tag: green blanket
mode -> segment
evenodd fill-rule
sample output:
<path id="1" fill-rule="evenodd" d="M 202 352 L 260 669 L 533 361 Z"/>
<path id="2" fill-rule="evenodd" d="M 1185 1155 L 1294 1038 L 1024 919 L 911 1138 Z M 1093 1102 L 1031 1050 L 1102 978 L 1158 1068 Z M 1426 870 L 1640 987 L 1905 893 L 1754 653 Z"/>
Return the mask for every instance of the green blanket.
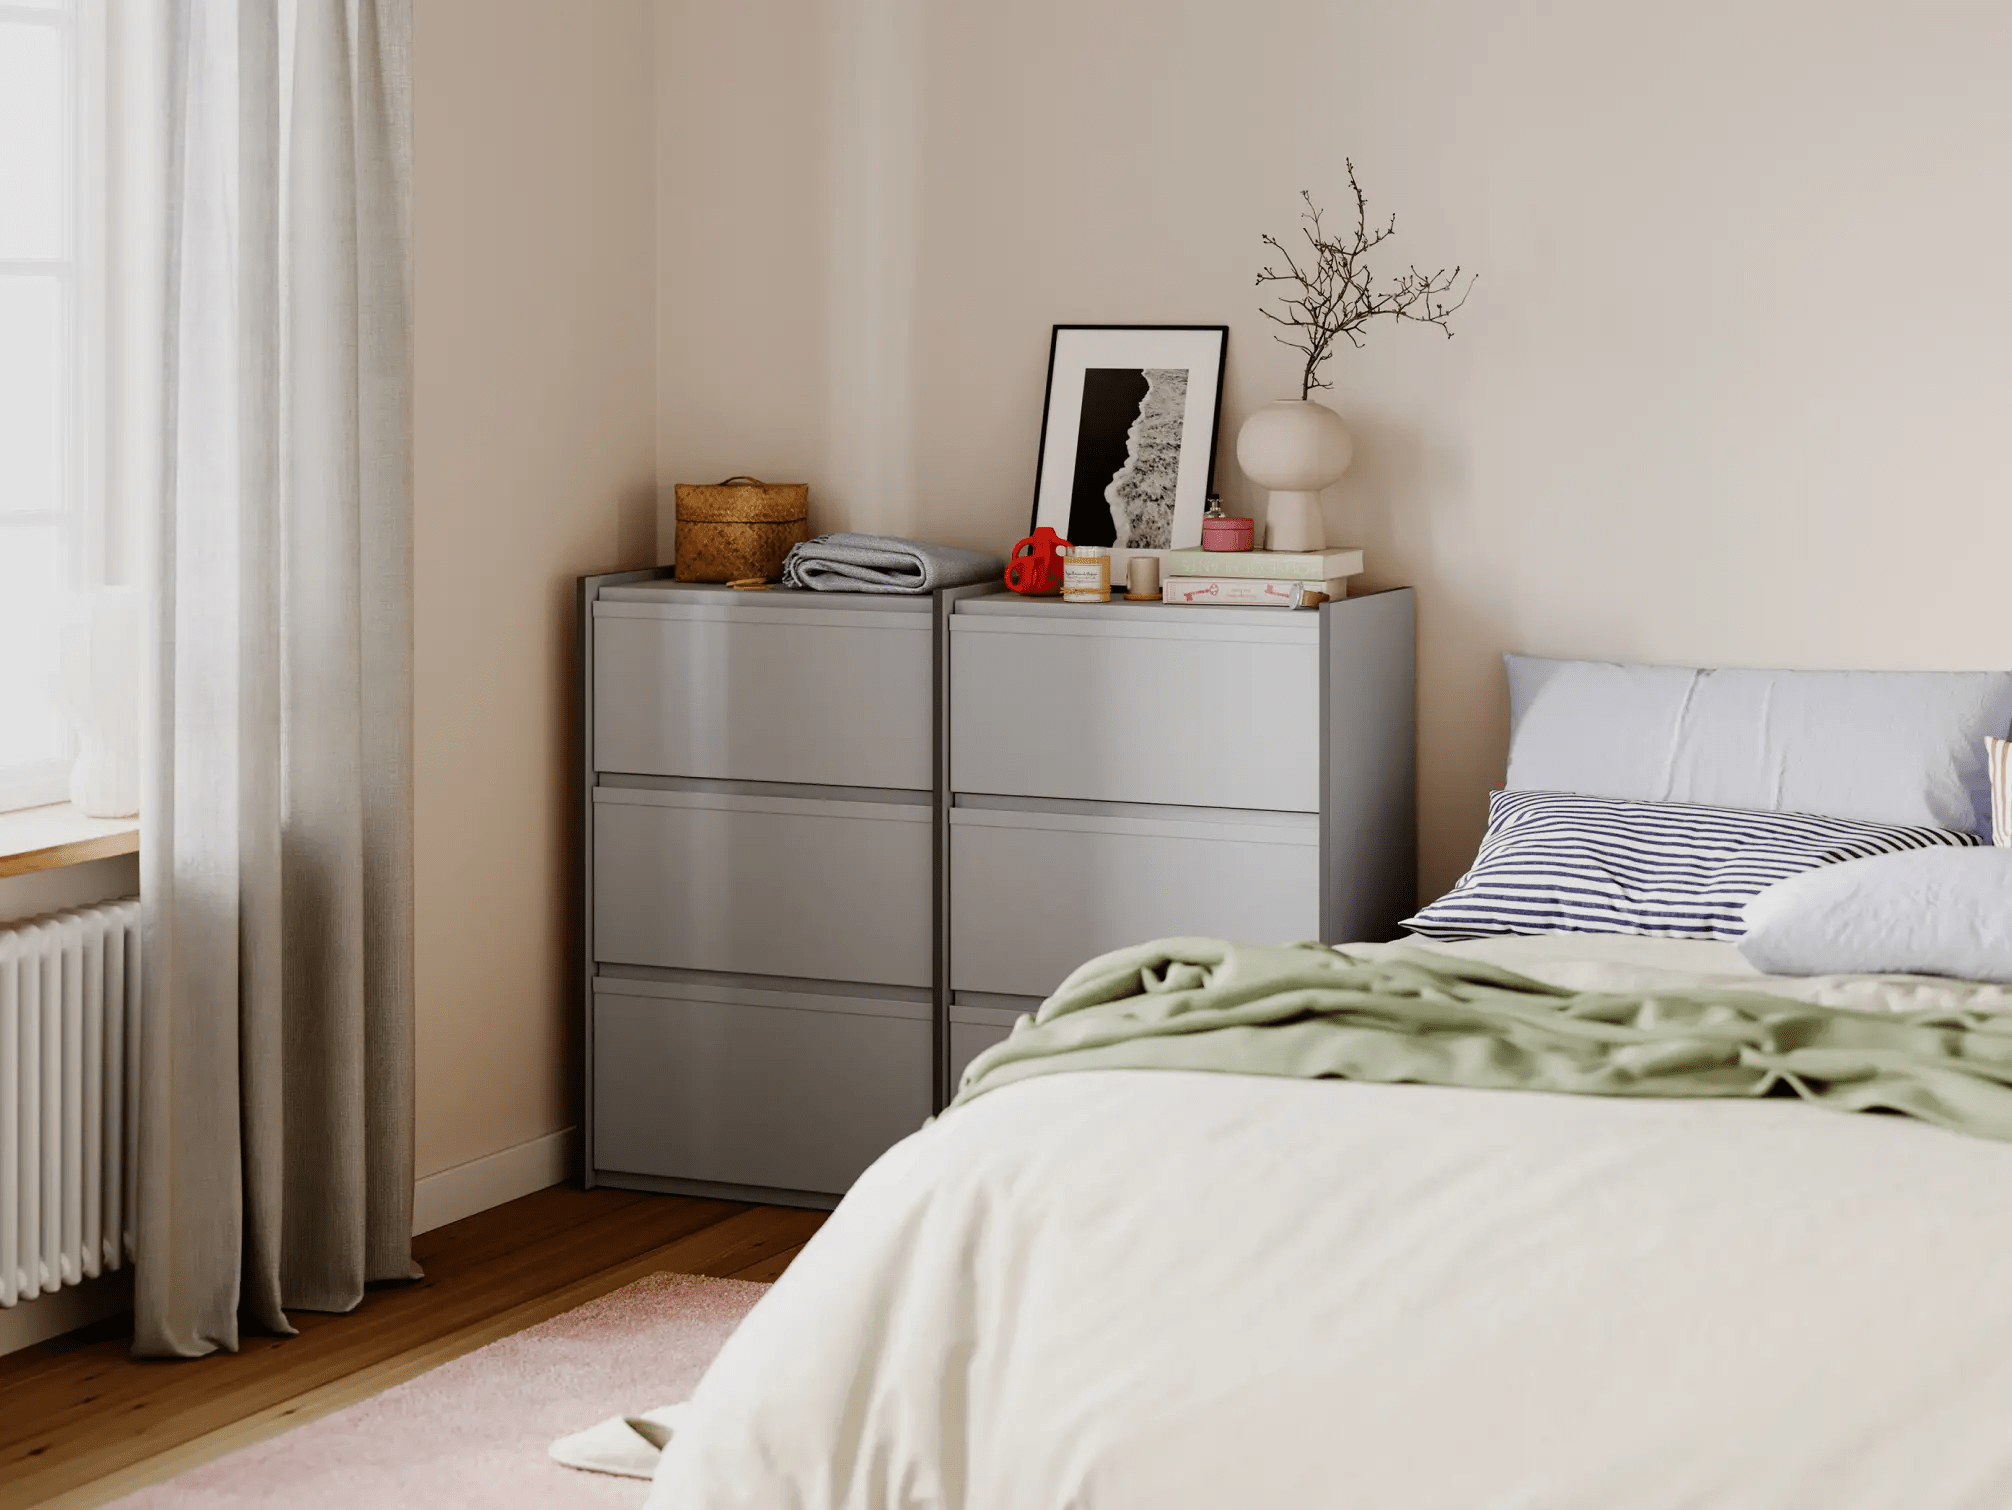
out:
<path id="1" fill-rule="evenodd" d="M 1890 1111 L 1984 1137 L 2012 1140 L 2012 1014 L 1947 1011 L 1880 1013 L 1823 1007 L 1755 992 L 1686 989 L 1637 994 L 1574 993 L 1484 964 L 1399 945 L 1261 947 L 1179 937 L 1115 952 L 1083 965 L 1007 1039 L 972 1061 L 953 1107 L 1021 1079 L 1075 1069 L 1163 1069 L 1643 1097 L 1753 1097 L 1788 1094 L 1840 1111 Z"/>

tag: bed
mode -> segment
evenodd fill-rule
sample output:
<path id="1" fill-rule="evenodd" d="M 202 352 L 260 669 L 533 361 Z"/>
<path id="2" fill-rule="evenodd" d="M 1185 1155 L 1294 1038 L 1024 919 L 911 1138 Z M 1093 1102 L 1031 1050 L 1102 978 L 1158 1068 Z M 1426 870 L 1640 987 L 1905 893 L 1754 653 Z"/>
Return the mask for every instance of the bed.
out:
<path id="1" fill-rule="evenodd" d="M 658 1467 L 651 1510 L 850 1506 L 857 1510 L 1358 1505 L 1384 1510 L 1656 1510 L 1660 1507 L 2000 1507 L 2012 1503 L 2012 1285 L 2012 1145 L 1893 1117 L 1840 1115 L 1790 1100 L 1639 1100 L 1179 1071 L 1094 1070 L 1029 1079 L 955 1108 L 884 1155 L 732 1339 L 702 1382 Z M 1422 945 L 1578 992 L 1748 989 L 1858 1012 L 2012 1012 L 2012 988 L 1926 976 L 1760 976 L 1729 942 L 1575 933 Z"/>

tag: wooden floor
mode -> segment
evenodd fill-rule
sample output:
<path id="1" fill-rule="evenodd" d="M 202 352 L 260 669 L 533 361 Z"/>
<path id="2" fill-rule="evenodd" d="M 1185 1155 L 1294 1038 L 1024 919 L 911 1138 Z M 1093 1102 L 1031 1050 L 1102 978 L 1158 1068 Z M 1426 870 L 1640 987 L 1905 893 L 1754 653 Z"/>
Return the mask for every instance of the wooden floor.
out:
<path id="1" fill-rule="evenodd" d="M 820 1212 L 557 1186 L 418 1237 L 414 1251 L 427 1276 L 414 1284 L 374 1289 L 356 1311 L 340 1316 L 295 1313 L 297 1337 L 247 1337 L 239 1353 L 177 1362 L 130 1360 L 126 1319 L 0 1357 L 0 1507 L 84 1507 L 98 1504 L 358 1400 L 464 1353 L 650 1274 L 665 1271 L 767 1281 L 777 1277 L 825 1218 Z"/>

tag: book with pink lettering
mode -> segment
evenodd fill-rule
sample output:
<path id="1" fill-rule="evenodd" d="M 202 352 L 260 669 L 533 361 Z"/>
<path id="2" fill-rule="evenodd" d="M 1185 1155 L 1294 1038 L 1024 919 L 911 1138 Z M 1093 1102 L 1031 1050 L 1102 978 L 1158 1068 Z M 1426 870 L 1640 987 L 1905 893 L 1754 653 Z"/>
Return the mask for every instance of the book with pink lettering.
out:
<path id="1" fill-rule="evenodd" d="M 1344 576 L 1321 581 L 1310 581 L 1267 578 L 1196 576 L 1169 576 L 1163 581 L 1163 600 L 1171 604 L 1302 607 L 1310 594 L 1319 593 L 1327 599 L 1338 600 L 1346 598 L 1348 578 Z"/>

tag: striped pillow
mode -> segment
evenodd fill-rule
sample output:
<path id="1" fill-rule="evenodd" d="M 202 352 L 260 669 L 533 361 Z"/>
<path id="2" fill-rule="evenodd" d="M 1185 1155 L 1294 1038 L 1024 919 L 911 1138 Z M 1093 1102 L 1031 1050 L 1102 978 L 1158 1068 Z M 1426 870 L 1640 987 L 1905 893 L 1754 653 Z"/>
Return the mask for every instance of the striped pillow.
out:
<path id="1" fill-rule="evenodd" d="M 1992 793 L 1993 841 L 1996 846 L 2012 847 L 2012 741 L 1987 737 L 1985 741 Z"/>
<path id="2" fill-rule="evenodd" d="M 1971 834 L 1931 827 L 1904 827 L 1807 815 L 1606 799 L 1537 791 L 1492 793 L 1489 828 L 1471 869 L 1452 890 L 1402 925 L 1417 934 L 1440 941 L 1511 934 L 1596 933 L 1730 941 L 1742 937 L 1744 904 L 1763 889 L 1791 875 L 1834 862 L 1936 846 L 1972 846 L 1980 842 Z"/>

